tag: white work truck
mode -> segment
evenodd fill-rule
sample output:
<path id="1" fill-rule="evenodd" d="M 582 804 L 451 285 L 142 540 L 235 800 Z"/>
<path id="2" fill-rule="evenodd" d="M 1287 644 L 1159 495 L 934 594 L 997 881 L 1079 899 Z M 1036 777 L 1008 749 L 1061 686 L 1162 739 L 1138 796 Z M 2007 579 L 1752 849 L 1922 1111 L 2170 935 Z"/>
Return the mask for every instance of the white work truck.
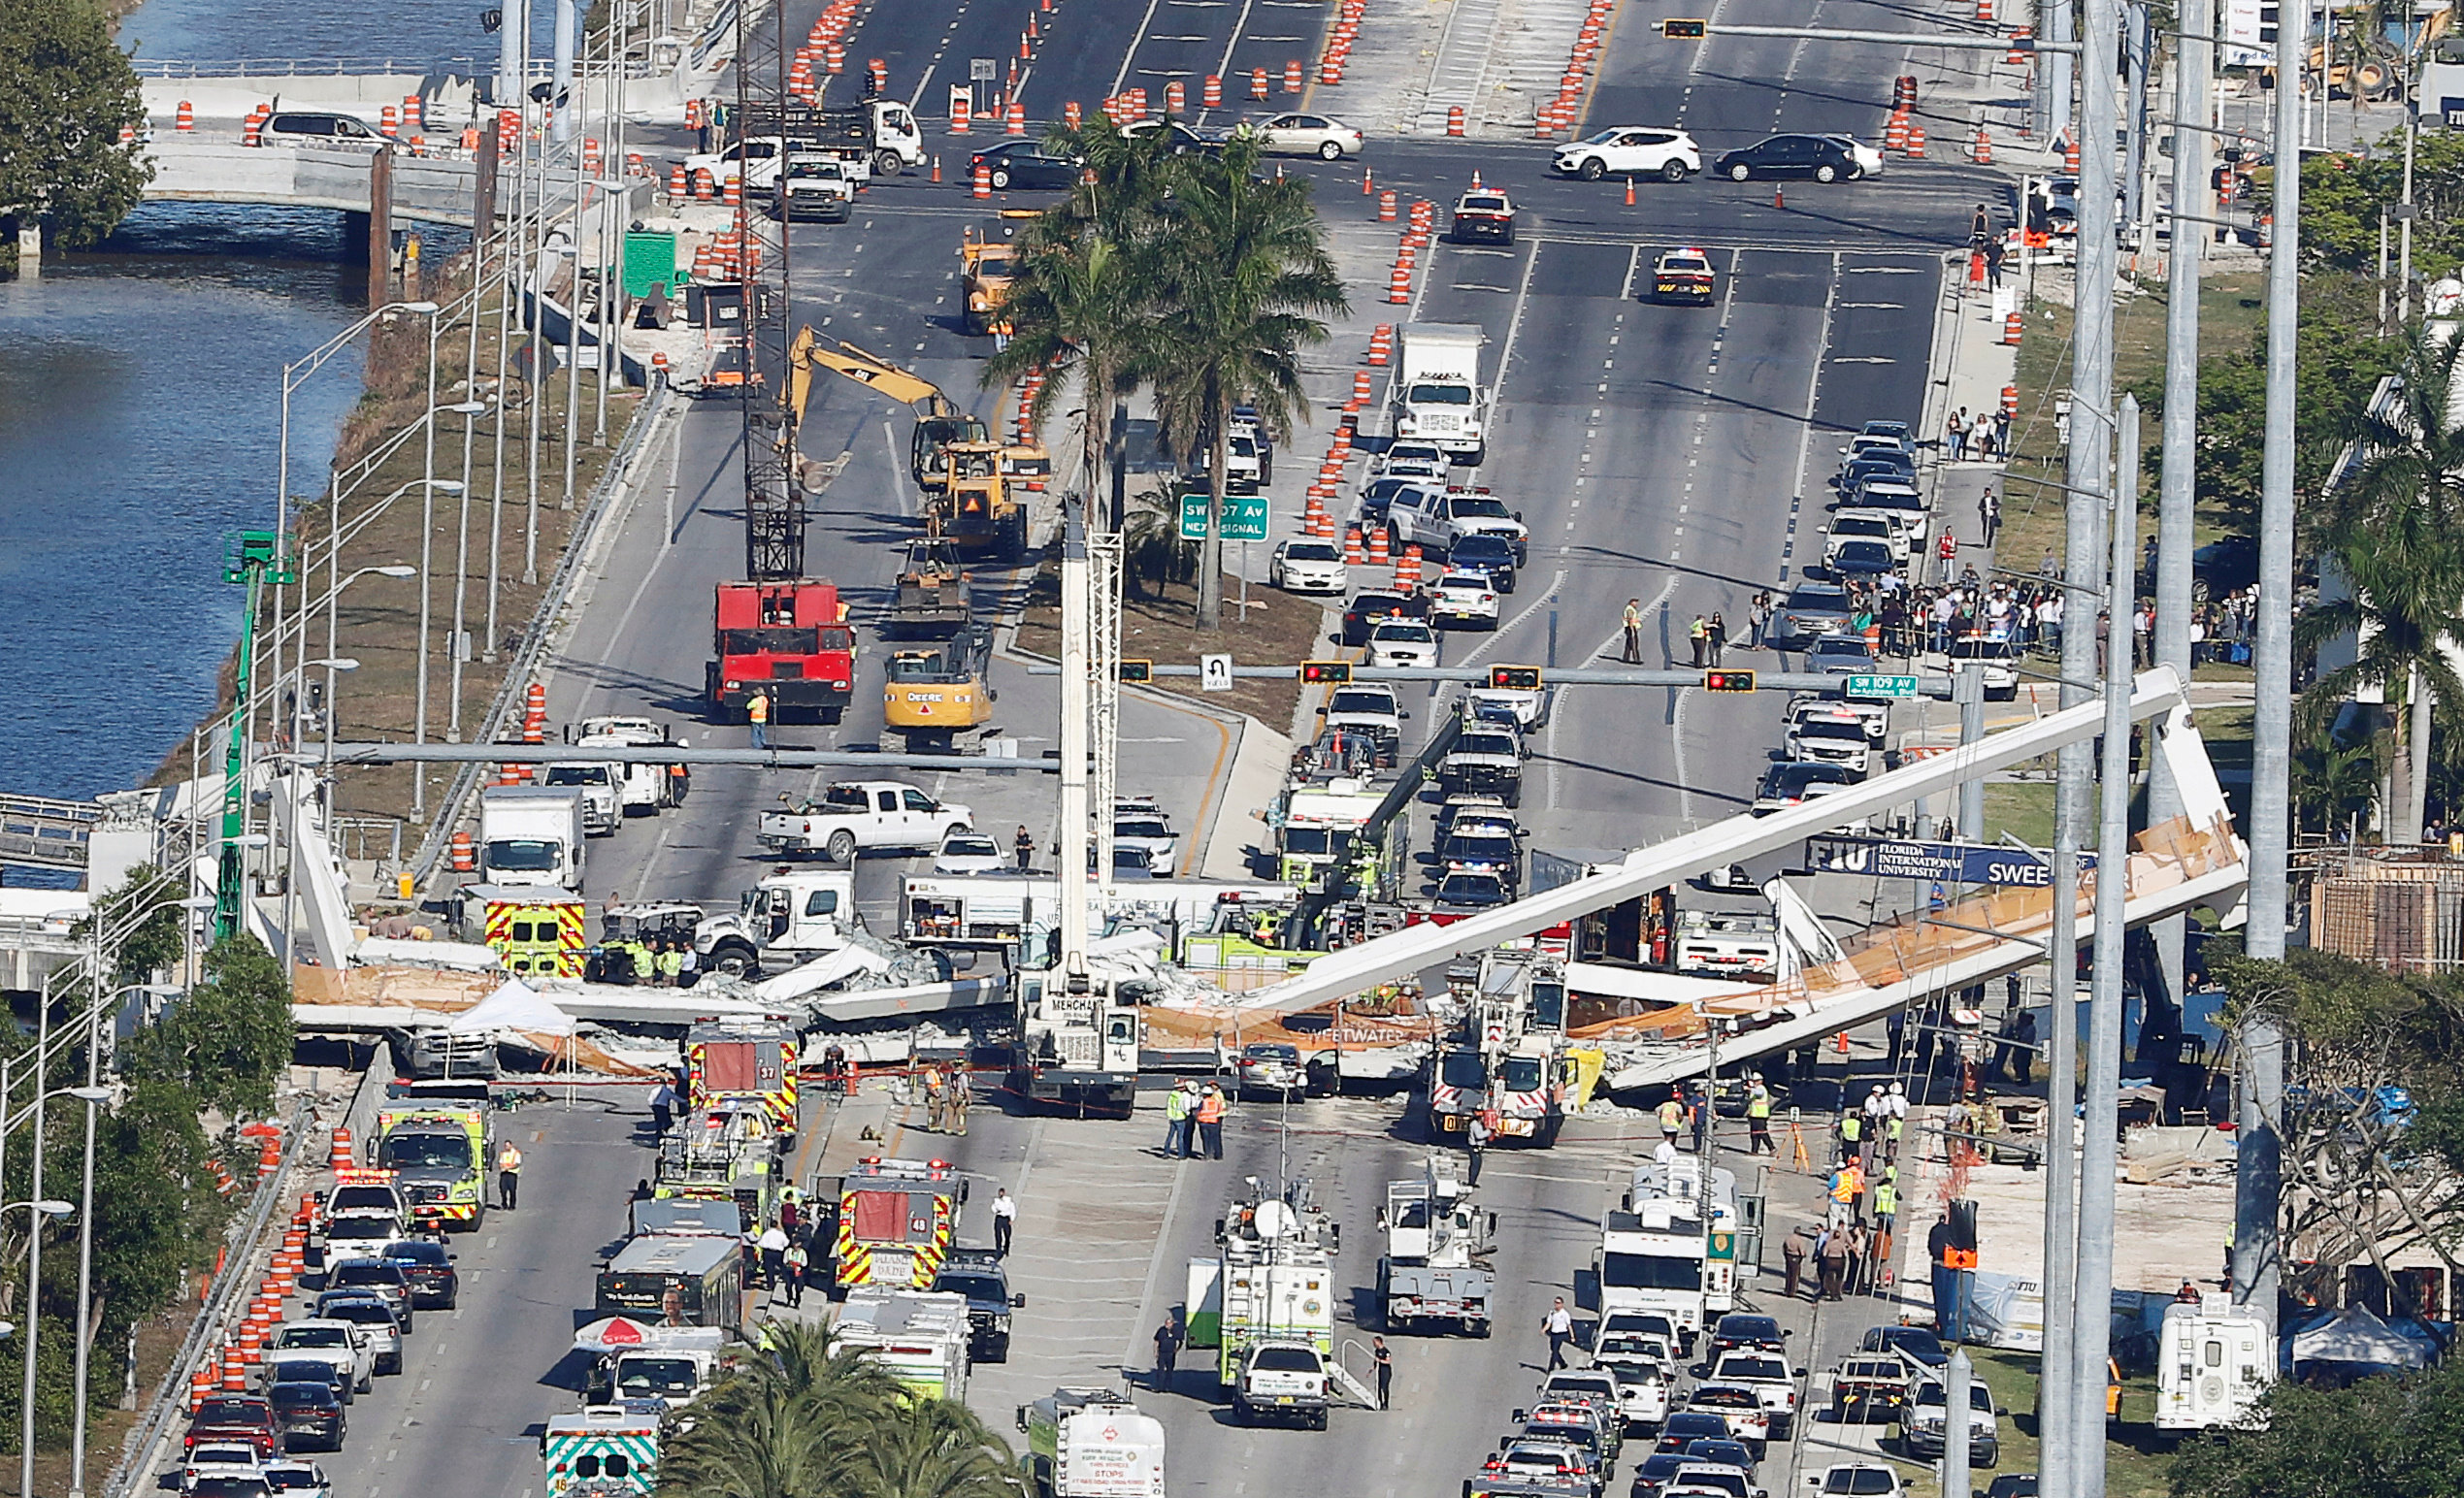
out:
<path id="1" fill-rule="evenodd" d="M 2159 1331 L 2155 1429 L 2165 1433 L 2253 1428 L 2263 1422 L 2258 1405 L 2277 1374 L 2274 1343 L 2263 1319 L 2253 1310 L 2233 1305 L 2228 1296 L 2209 1294 L 2196 1303 L 2177 1302 L 2166 1307 Z"/>
<path id="2" fill-rule="evenodd" d="M 620 762 L 564 762 L 544 765 L 541 772 L 542 784 L 552 787 L 569 787 L 580 792 L 585 834 L 595 836 L 612 835 L 622 817 L 621 788 L 625 768 Z"/>
<path id="3" fill-rule="evenodd" d="M 586 830 L 582 790 L 576 787 L 530 786 L 483 787 L 480 797 L 477 882 L 513 886 L 547 886 L 579 894 L 584 890 Z"/>
<path id="4" fill-rule="evenodd" d="M 738 912 L 706 917 L 694 927 L 693 940 L 701 970 L 757 978 L 765 968 L 777 971 L 847 946 L 850 930 L 862 925 L 854 901 L 854 877 L 851 870 L 780 870 L 742 892 Z"/>
<path id="5" fill-rule="evenodd" d="M 768 851 L 778 856 L 821 854 L 834 863 L 850 867 L 861 851 L 888 849 L 935 850 L 948 833 L 971 828 L 971 812 L 967 806 L 937 802 L 919 789 L 895 781 L 839 782 L 826 787 L 820 797 L 800 806 L 761 814 L 755 839 Z"/>
<path id="6" fill-rule="evenodd" d="M 853 1286 L 847 1292 L 835 1328 L 837 1345 L 858 1350 L 896 1381 L 922 1397 L 964 1402 L 969 1360 L 969 1327 L 966 1296 L 957 1293 L 925 1291 L 870 1284 Z"/>
<path id="7" fill-rule="evenodd" d="M 846 222 L 851 216 L 853 196 L 857 186 L 856 172 L 869 170 L 827 154 L 800 150 L 789 153 L 783 175 L 777 180 L 773 216 L 801 221 Z"/>
<path id="8" fill-rule="evenodd" d="M 689 790 L 689 778 L 682 766 L 650 762 L 616 762 L 618 799 L 624 816 L 654 815 L 663 809 L 680 805 Z M 626 715 L 605 715 L 586 718 L 567 727 L 567 740 L 581 746 L 686 747 L 686 740 L 674 736 L 668 726 L 648 718 Z"/>
<path id="9" fill-rule="evenodd" d="M 1479 354 L 1487 336 L 1478 325 L 1417 323 L 1405 324 L 1399 341 L 1396 375 L 1390 398 L 1390 427 L 1393 437 L 1431 442 L 1465 466 L 1477 466 L 1484 458 L 1489 397 L 1479 378 Z"/>
<path id="10" fill-rule="evenodd" d="M 1043 1399 L 1017 1408 L 1017 1426 L 1027 1437 L 1027 1464 L 1037 1489 L 1051 1498 L 1165 1498 L 1166 1431 L 1161 1421 L 1138 1411 L 1129 1395 L 1121 1390 L 1062 1387 Z"/>
<path id="11" fill-rule="evenodd" d="M 1469 536 L 1494 536 L 1513 545 L 1518 564 L 1528 558 L 1528 529 L 1520 516 L 1485 487 L 1451 486 L 1442 490 L 1424 489 L 1407 496 L 1397 496 L 1388 512 L 1401 542 L 1451 553 L 1457 542 Z"/>
<path id="12" fill-rule="evenodd" d="M 1378 1289 L 1384 1326 L 1390 1331 L 1448 1328 L 1486 1338 L 1492 1327 L 1495 1277 L 1489 1262 L 1495 1216 L 1480 1212 L 1460 1181 L 1455 1156 L 1431 1153 L 1418 1177 L 1387 1183 L 1387 1203 L 1378 1217 L 1388 1250 L 1378 1264 Z"/>

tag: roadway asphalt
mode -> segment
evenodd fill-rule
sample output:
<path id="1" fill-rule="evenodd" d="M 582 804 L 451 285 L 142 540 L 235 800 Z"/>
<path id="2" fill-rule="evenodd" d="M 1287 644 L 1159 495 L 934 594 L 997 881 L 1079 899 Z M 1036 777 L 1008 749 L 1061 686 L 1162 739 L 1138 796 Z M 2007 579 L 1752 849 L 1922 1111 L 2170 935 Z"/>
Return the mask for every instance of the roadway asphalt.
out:
<path id="1" fill-rule="evenodd" d="M 1822 488 L 1839 434 L 1869 418 L 1922 419 L 1942 250 L 1961 241 L 1983 176 L 1949 164 L 1894 164 L 1877 182 L 1791 186 L 1776 207 L 1767 184 L 1643 184 L 1629 210 L 1621 184 L 1553 180 L 1539 144 L 1421 140 L 1371 143 L 1379 183 L 1448 204 L 1475 171 L 1521 201 L 1522 241 L 1508 251 L 1437 248 L 1409 309 L 1379 306 L 1393 236 L 1360 225 L 1359 164 L 1293 167 L 1319 179 L 1356 308 L 1312 373 L 1313 396 L 1346 389 L 1368 323 L 1404 317 L 1481 324 L 1501 405 L 1484 481 L 1525 512 L 1533 555 L 1496 637 L 1450 640 L 1453 660 L 1543 661 L 1553 600 L 1559 662 L 1616 656 L 1616 617 L 1627 597 L 1652 608 L 1648 664 L 1686 659 L 1686 621 L 1716 607 L 1741 635 L 1751 594 L 1791 578 L 1820 533 Z M 941 1153 L 1006 1184 L 1026 1207 L 1013 1268 L 1028 1294 L 1012 1363 L 978 1370 L 969 1398 L 1002 1430 L 1016 1402 L 1147 1364 L 1151 1334 L 1241 1177 L 1308 1173 L 1344 1226 L 1346 1286 L 1372 1281 L 1383 1182 L 1413 1172 L 1421 1155 L 1394 1098 L 1344 1098 L 1295 1106 L 1288 1141 L 1275 1109 L 1236 1114 L 1222 1163 L 1161 1160 L 1159 1119 L 1089 1124 L 978 1111 L 969 1139 L 893 1138 L 893 1153 Z M 326 1463 L 353 1498 L 464 1491 L 530 1498 L 537 1422 L 574 1403 L 560 1354 L 590 1298 L 591 1262 L 621 1227 L 624 1190 L 649 1166 L 624 1114 L 590 1104 L 529 1109 L 528 1207 L 459 1242 L 466 1309 L 423 1323 L 405 1373 L 358 1406 L 351 1449 Z M 1169 1426 L 1174 1492 L 1323 1491 L 1393 1495 L 1449 1489 L 1474 1465 L 1538 1375 L 1538 1320 L 1557 1292 L 1579 1297 L 1599 1214 L 1636 1146 L 1611 1124 L 1578 1120 L 1553 1152 L 1493 1156 L 1481 1194 L 1501 1219 L 1499 1332 L 1489 1342 L 1397 1339 L 1396 1410 L 1338 1412 L 1327 1435 L 1234 1427 L 1194 1356 L 1169 1392 L 1141 1397 Z M 685 416 L 669 484 L 650 484 L 617 531 L 550 683 L 551 717 L 648 707 L 701 743 L 742 744 L 744 729 L 698 721 L 711 586 L 743 565 L 736 413 L 711 402 Z M 1737 809 L 1775 738 L 1776 700 L 1568 693 L 1542 740 L 1523 814 L 1539 847 L 1625 848 Z M 1780 128 L 1877 133 L 1899 49 L 1741 39 L 1661 43 L 1660 5 L 1627 0 L 1608 47 L 1587 126 L 1678 120 L 1712 153 Z M 874 188 L 852 223 L 797 232 L 797 315 L 917 369 L 990 416 L 974 374 L 989 345 L 956 331 L 956 247 L 963 225 L 984 220 L 952 170 L 982 134 L 941 142 L 948 183 L 907 179 Z M 1226 77 L 1313 54 L 1330 7 L 1285 0 L 1056 0 L 1023 94 L 1039 119 L 1124 87 Z M 860 625 L 884 596 L 916 506 L 903 459 L 906 413 L 838 379 L 816 385 L 804 450 L 850 462 L 813 507 L 809 567 L 848 589 Z M 690 897 L 724 905 L 763 868 L 749 836 L 759 808 L 829 776 L 706 771 L 685 808 L 627 828 L 593 850 L 592 896 Z M 970 57 L 1013 57 L 1029 0 L 932 0 L 871 9 L 846 46 L 852 67 L 876 56 L 932 119 Z M 1134 700 L 1124 705 L 1123 788 L 1155 790 L 1190 828 L 1231 756 L 1211 721 Z M 1024 822 L 1048 842 L 1049 781 L 952 776 L 927 778 L 998 833 Z M 1658 249 L 1691 243 L 1713 251 L 1723 294 L 1711 309 L 1654 307 L 1633 293 Z M 1003 662 L 1000 721 L 1031 759 L 1051 741 L 1053 686 Z M 1821 1367 L 1889 1306 L 1838 1308 L 1814 1324 L 1797 1305 L 1798 1356 Z M 877 645 L 839 729 L 786 728 L 785 742 L 879 741 Z M 1940 16 L 1869 0 L 1820 0 L 1813 23 L 1922 32 Z M 878 919 L 909 860 L 866 861 L 859 899 Z M 1773 1191 L 1778 1224 L 1811 1212 L 1811 1182 L 1789 1174 Z M 1775 0 L 1727 0 L 1730 21 L 1807 19 Z M 1761 1482 L 1777 1492 L 1792 1455 L 1775 1451 Z M 790 0 L 786 20 L 800 34 L 819 3 Z M 1339 115 L 1339 89 L 1307 96 Z"/>

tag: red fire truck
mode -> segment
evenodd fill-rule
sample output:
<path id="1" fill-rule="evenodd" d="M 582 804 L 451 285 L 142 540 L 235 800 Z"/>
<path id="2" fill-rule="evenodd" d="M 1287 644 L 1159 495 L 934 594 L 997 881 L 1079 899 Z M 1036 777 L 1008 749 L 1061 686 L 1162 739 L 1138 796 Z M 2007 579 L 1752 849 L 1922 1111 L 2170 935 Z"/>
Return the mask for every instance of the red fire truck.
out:
<path id="1" fill-rule="evenodd" d="M 753 693 L 765 692 L 771 697 L 771 722 L 781 722 L 791 715 L 809 715 L 821 724 L 838 724 L 849 700 L 855 671 L 856 636 L 834 583 L 805 579 L 772 582 L 722 582 L 716 588 L 713 659 L 707 665 L 707 693 L 712 710 L 718 717 L 741 721 Z"/>

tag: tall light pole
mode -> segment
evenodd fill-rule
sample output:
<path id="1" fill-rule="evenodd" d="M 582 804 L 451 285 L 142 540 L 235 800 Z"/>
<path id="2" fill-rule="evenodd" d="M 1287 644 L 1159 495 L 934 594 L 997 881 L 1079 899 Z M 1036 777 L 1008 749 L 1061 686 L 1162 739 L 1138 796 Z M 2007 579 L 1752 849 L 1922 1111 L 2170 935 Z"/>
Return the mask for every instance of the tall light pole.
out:
<path id="1" fill-rule="evenodd" d="M 2245 950 L 2252 959 L 2281 960 L 2284 954 L 2292 658 L 2290 635 L 2299 274 L 2301 72 L 2307 57 L 2305 5 L 2281 6 L 2277 48 L 2274 199 L 2267 314 L 2265 420 L 2253 667 L 2255 692 Z M 2259 1314 L 2273 1338 L 2277 1324 L 2279 1261 L 2277 1239 L 2281 1184 L 2281 1122 L 2283 1088 L 2283 1037 L 2271 1023 L 2255 1019 L 2242 1025 L 2237 1037 L 2242 1072 L 2237 1155 L 2235 1229 L 2231 1258 L 2233 1299 Z"/>
<path id="2" fill-rule="evenodd" d="M 39 1292 L 43 1219 L 65 1219 L 77 1210 L 69 1202 L 41 1198 L 44 1153 L 42 1146 L 40 1111 L 47 1094 L 39 1094 L 30 1108 L 38 1116 L 30 1200 L 0 1206 L 0 1216 L 22 1207 L 30 1209 L 25 1334 L 22 1356 L 20 1493 L 31 1495 L 34 1489 L 36 1379 L 38 1363 L 40 1319 Z"/>
<path id="3" fill-rule="evenodd" d="M 79 1275 L 73 1343 L 73 1414 L 70 1498 L 84 1498 L 85 1432 L 88 1400 L 86 1388 L 91 1344 L 90 1311 L 92 1287 L 93 1197 L 97 1108 L 112 1097 L 109 1090 L 98 1085 L 102 1003 L 100 992 L 88 1017 L 85 1086 L 67 1091 L 85 1105 L 81 1193 L 79 1211 Z"/>

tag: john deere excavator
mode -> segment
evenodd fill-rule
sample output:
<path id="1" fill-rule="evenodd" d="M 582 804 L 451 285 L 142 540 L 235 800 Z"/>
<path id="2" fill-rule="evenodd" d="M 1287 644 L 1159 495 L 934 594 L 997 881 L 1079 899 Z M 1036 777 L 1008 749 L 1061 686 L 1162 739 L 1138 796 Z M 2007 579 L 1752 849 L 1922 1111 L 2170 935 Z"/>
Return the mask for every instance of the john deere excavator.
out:
<path id="1" fill-rule="evenodd" d="M 830 370 L 912 407 L 918 415 L 910 437 L 910 472 L 925 497 L 926 533 L 968 553 L 1014 558 L 1024 554 L 1027 537 L 1025 505 L 1013 490 L 1051 472 L 1051 456 L 1038 442 L 997 443 L 981 419 L 960 408 L 932 381 L 842 340 L 825 340 L 808 326 L 800 330 L 789 350 L 789 404 L 800 417 L 808 400 L 814 369 Z"/>
<path id="2" fill-rule="evenodd" d="M 979 727 L 990 719 L 995 694 L 988 683 L 992 634 L 989 624 L 972 621 L 952 637 L 927 646 L 895 650 L 887 665 L 884 704 L 885 727 L 905 736 L 909 753 L 933 753 L 950 750 L 954 733 Z"/>

